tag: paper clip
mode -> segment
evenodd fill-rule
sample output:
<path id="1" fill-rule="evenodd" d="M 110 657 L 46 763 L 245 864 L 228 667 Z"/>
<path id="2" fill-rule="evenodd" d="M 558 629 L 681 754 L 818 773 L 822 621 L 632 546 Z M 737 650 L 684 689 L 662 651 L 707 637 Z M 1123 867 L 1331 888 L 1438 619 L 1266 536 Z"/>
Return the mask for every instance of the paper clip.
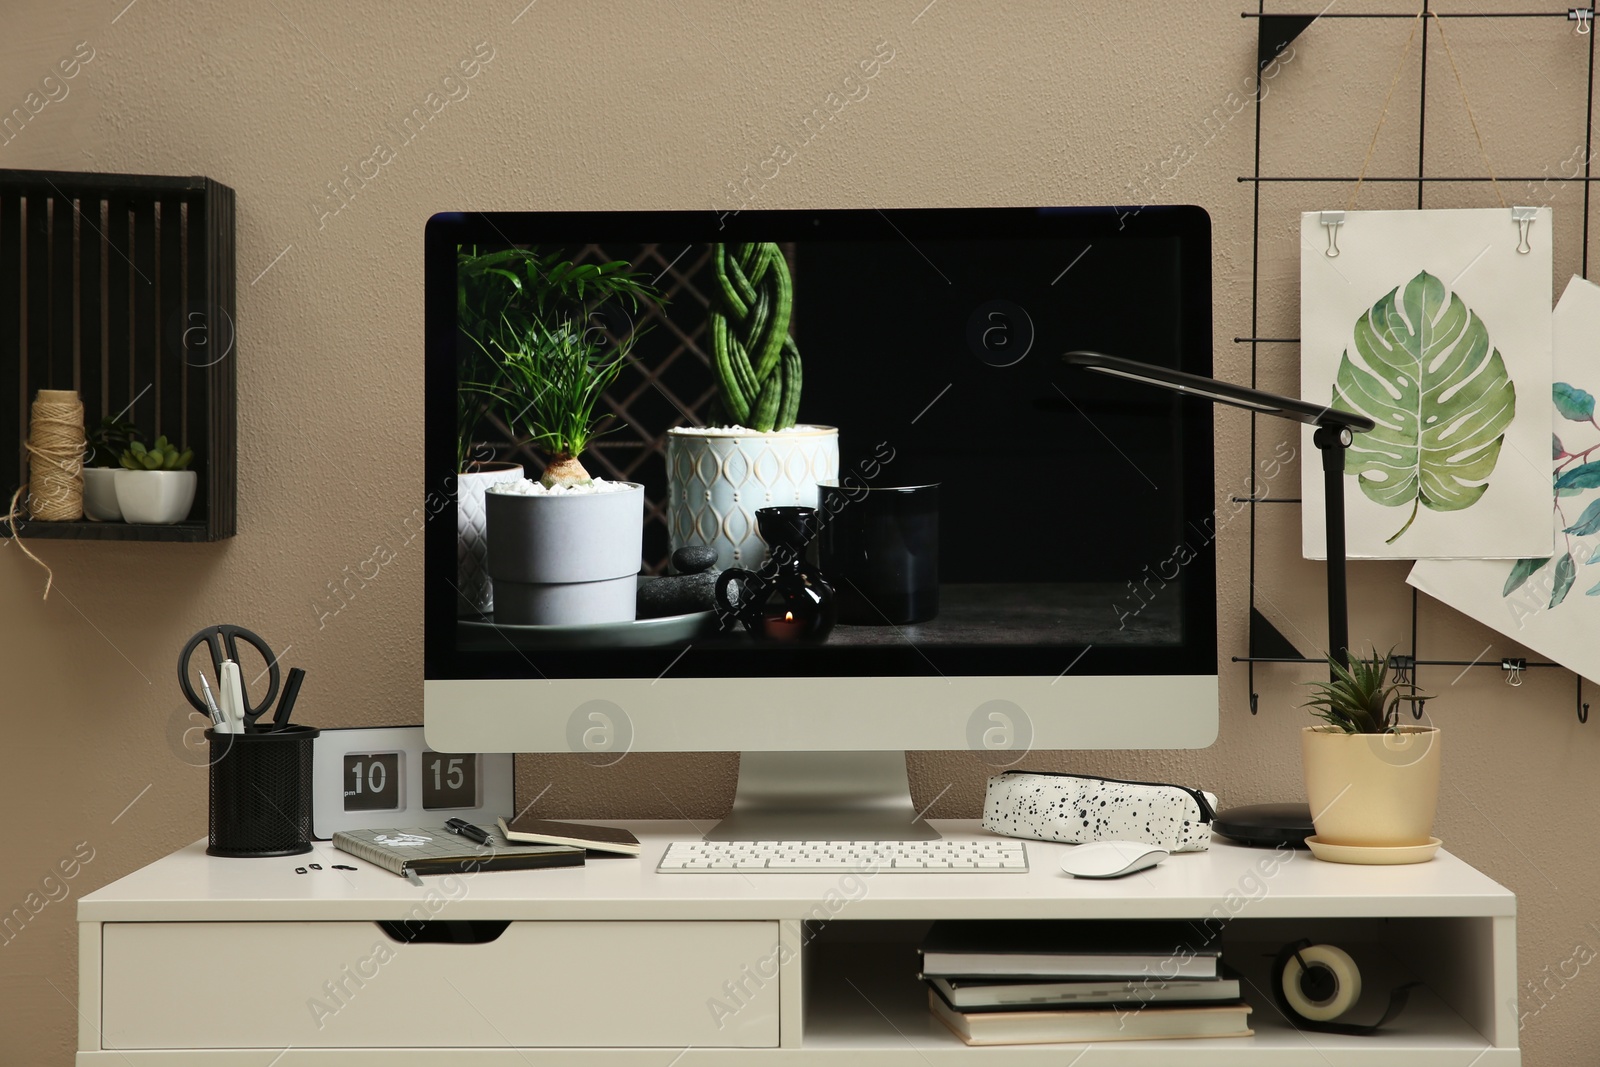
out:
<path id="1" fill-rule="evenodd" d="M 1529 241 L 1529 233 L 1536 217 L 1537 208 L 1530 206 L 1515 206 L 1511 208 L 1512 218 L 1518 228 L 1519 239 L 1516 251 L 1520 254 L 1527 254 L 1532 250 Z"/>
<path id="2" fill-rule="evenodd" d="M 1328 230 L 1328 247 L 1325 254 L 1330 258 L 1337 258 L 1340 254 L 1337 239 L 1338 228 L 1344 224 L 1346 212 L 1342 211 L 1321 211 L 1320 216 L 1320 223 Z"/>
<path id="3" fill-rule="evenodd" d="M 1575 23 L 1575 34 L 1582 36 L 1591 33 L 1594 14 L 1593 8 L 1574 8 L 1568 9 L 1567 16 L 1569 20 Z"/>
<path id="4" fill-rule="evenodd" d="M 1507 672 L 1506 683 L 1511 686 L 1520 687 L 1523 683 L 1523 673 L 1528 665 L 1525 658 L 1502 658 L 1500 666 L 1503 671 Z"/>

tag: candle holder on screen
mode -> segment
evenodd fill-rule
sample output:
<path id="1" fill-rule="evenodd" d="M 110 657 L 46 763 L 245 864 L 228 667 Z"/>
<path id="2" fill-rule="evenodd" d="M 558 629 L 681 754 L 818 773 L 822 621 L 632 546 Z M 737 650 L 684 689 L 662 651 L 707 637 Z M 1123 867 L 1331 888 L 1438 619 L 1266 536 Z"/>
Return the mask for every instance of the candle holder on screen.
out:
<path id="1" fill-rule="evenodd" d="M 819 643 L 825 641 L 836 622 L 836 596 L 833 588 L 815 565 L 808 562 L 804 552 L 819 530 L 816 508 L 792 506 L 761 508 L 755 512 L 759 532 L 769 547 L 769 555 L 757 573 L 737 567 L 724 571 L 717 580 L 716 601 L 726 617 L 734 618 L 757 638 L 774 643 Z M 738 582 L 737 599 L 730 595 L 732 582 Z"/>

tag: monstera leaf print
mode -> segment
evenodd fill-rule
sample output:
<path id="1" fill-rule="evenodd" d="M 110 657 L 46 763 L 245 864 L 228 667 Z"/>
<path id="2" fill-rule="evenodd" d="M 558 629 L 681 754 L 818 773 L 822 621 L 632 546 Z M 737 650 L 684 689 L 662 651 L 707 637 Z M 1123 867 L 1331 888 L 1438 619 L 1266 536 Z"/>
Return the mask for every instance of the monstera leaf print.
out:
<path id="1" fill-rule="evenodd" d="M 1515 388 L 1482 320 L 1437 278 L 1425 271 L 1383 297 L 1355 323 L 1354 346 L 1361 363 L 1353 361 L 1348 350 L 1342 355 L 1333 393 L 1334 407 L 1369 415 L 1377 424 L 1373 431 L 1357 435 L 1346 456 L 1346 475 L 1355 475 L 1365 496 L 1382 506 L 1410 508 L 1409 516 L 1387 543 L 1393 544 L 1413 523 L 1421 506 L 1444 513 L 1471 507 L 1485 492 L 1515 410 Z"/>

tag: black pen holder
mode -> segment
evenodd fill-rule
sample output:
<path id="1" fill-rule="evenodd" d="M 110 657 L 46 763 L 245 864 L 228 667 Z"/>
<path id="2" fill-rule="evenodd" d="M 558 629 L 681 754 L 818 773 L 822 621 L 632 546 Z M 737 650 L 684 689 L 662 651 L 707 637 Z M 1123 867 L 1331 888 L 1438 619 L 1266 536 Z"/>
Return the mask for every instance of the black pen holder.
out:
<path id="1" fill-rule="evenodd" d="M 209 855 L 228 857 L 271 857 L 301 854 L 311 851 L 313 747 L 318 728 L 291 724 L 283 729 L 222 735 L 209 728 L 205 733 L 210 745 L 209 784 Z"/>

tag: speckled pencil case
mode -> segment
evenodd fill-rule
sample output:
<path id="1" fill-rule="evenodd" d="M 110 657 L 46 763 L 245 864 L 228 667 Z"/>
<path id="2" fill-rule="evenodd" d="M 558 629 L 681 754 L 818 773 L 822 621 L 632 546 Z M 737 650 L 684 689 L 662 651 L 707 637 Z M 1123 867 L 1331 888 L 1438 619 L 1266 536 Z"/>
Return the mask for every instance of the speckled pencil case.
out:
<path id="1" fill-rule="evenodd" d="M 1146 842 L 1173 852 L 1208 850 L 1217 796 L 1197 789 L 1172 784 L 1137 782 L 1052 772 L 1009 771 L 988 779 L 983 816 L 983 828 L 1007 836 L 1078 844 L 1100 840 L 1130 840 Z"/>

